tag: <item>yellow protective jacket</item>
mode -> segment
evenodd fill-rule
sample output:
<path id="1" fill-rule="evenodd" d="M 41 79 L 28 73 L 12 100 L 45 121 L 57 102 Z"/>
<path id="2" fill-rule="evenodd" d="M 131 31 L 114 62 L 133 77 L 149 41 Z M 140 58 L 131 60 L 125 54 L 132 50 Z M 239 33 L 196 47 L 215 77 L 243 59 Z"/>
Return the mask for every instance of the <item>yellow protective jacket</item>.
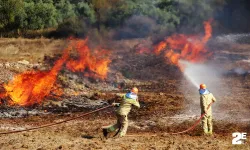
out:
<path id="1" fill-rule="evenodd" d="M 212 109 L 211 105 L 210 107 L 207 111 L 208 106 L 212 101 L 215 102 L 216 100 L 212 93 L 209 92 L 205 94 L 200 94 L 200 100 L 201 114 L 205 113 L 206 110 L 207 112 L 206 116 L 212 116 Z"/>
<path id="2" fill-rule="evenodd" d="M 137 106 L 135 107 L 140 108 L 140 104 L 139 103 L 138 98 L 136 95 L 136 99 L 133 99 L 126 96 L 128 93 L 126 94 L 121 95 L 122 99 L 121 103 L 120 103 L 119 107 L 116 112 L 117 114 L 122 115 L 128 115 L 129 111 L 130 112 L 132 105 Z"/>

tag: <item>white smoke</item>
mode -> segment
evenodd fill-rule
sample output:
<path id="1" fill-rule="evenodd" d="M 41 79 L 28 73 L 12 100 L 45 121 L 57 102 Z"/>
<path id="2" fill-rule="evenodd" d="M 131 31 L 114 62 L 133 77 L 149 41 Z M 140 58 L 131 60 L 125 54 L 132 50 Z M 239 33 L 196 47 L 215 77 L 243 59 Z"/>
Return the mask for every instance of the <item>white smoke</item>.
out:
<path id="1" fill-rule="evenodd" d="M 214 39 L 218 42 L 232 43 L 235 43 L 245 41 L 250 38 L 250 33 L 244 33 L 242 34 L 229 34 L 218 36 Z"/>

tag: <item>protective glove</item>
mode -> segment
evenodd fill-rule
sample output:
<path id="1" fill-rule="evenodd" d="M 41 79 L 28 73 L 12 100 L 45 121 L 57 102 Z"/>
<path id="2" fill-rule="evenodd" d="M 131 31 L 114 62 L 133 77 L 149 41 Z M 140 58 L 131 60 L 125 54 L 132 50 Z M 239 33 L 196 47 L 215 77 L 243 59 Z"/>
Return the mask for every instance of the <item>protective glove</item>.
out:
<path id="1" fill-rule="evenodd" d="M 119 107 L 120 103 L 112 103 L 112 107 L 113 106 Z"/>
<path id="2" fill-rule="evenodd" d="M 123 95 L 119 93 L 114 94 L 118 97 L 121 97 Z"/>

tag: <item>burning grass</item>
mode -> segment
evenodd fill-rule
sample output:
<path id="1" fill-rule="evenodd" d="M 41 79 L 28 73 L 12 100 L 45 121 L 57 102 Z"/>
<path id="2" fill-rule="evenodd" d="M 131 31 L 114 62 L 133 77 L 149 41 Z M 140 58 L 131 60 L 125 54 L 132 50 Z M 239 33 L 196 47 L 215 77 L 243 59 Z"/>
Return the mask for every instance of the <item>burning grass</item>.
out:
<path id="1" fill-rule="evenodd" d="M 0 139 L 2 148 L 12 149 L 13 141 L 16 143 L 26 144 L 25 147 L 37 149 L 37 145 L 41 145 L 41 139 L 44 149 L 54 149 L 57 147 L 68 149 L 101 148 L 120 148 L 122 146 L 129 149 L 143 149 L 151 147 L 163 146 L 167 149 L 184 149 L 193 148 L 200 149 L 209 146 L 213 149 L 230 149 L 232 140 L 231 133 L 237 131 L 250 132 L 248 125 L 243 123 L 230 123 L 225 120 L 214 122 L 215 137 L 205 137 L 201 136 L 201 130 L 200 126 L 192 132 L 183 135 L 169 136 L 162 133 L 171 132 L 182 131 L 193 125 L 195 118 L 188 119 L 182 118 L 181 122 L 170 120 L 170 117 L 179 113 L 186 114 L 183 111 L 187 104 L 186 100 L 179 86 L 183 76 L 181 71 L 177 68 L 179 59 L 186 59 L 189 61 L 200 61 L 204 59 L 201 55 L 204 54 L 209 55 L 205 46 L 207 41 L 211 36 L 211 27 L 208 22 L 205 25 L 205 35 L 199 40 L 198 36 L 175 35 L 165 39 L 166 46 L 160 46 L 159 54 L 164 54 L 163 57 L 169 60 L 167 65 L 160 61 L 158 56 L 146 56 L 139 53 L 134 53 L 131 44 L 127 41 L 128 47 L 121 48 L 119 54 L 114 53 L 110 56 L 109 50 L 98 49 L 98 51 L 93 50 L 86 45 L 87 40 L 80 40 L 74 46 L 75 54 L 81 53 L 69 58 L 69 55 L 56 58 L 55 64 L 49 71 L 32 71 L 17 75 L 18 83 L 15 79 L 4 85 L 9 97 L 13 103 L 15 98 L 10 94 L 14 93 L 19 97 L 26 99 L 21 104 L 30 105 L 34 102 L 39 103 L 44 99 L 51 95 L 52 89 L 56 84 L 57 77 L 64 63 L 69 71 L 78 72 L 79 76 L 83 75 L 97 78 L 106 79 L 109 65 L 118 70 L 118 74 L 122 70 L 130 76 L 130 80 L 123 77 L 119 78 L 114 82 L 123 81 L 125 89 L 118 91 L 98 92 L 87 97 L 91 101 L 103 100 L 111 103 L 115 98 L 114 93 L 119 92 L 124 92 L 134 86 L 138 86 L 140 90 L 139 99 L 142 107 L 138 110 L 133 109 L 129 116 L 130 121 L 129 134 L 135 134 L 142 137 L 134 138 L 126 137 L 122 139 L 114 140 L 107 140 L 103 142 L 101 138 L 101 126 L 115 122 L 114 112 L 111 108 L 101 112 L 87 116 L 82 121 L 81 119 L 52 128 L 44 129 L 37 131 L 18 134 L 22 136 L 6 136 Z M 57 112 L 62 114 L 53 113 L 45 116 L 26 116 L 26 118 L 10 119 L 0 120 L 2 124 L 6 123 L 22 125 L 40 125 L 52 122 L 58 119 L 64 119 L 78 114 L 73 107 L 69 107 L 71 114 L 64 114 L 62 110 Z M 237 85 L 237 92 L 230 95 L 232 99 L 239 95 L 238 100 L 226 105 L 226 109 L 237 106 L 241 101 L 246 107 L 239 107 L 246 110 L 249 103 L 245 96 L 247 97 L 249 92 L 246 89 L 243 97 L 241 87 L 234 83 L 235 78 L 232 77 L 226 84 L 228 86 L 233 86 Z M 77 96 L 79 93 L 71 87 L 72 91 L 70 96 L 76 98 L 68 100 L 74 102 L 75 99 L 82 101 L 85 97 Z M 95 82 L 94 88 L 84 91 L 88 93 L 93 92 L 96 87 L 101 85 L 101 80 Z M 82 134 L 94 137 L 93 139 L 87 141 L 81 137 Z M 89 109 L 78 106 L 77 110 L 87 112 Z M 193 89 L 184 89 L 192 97 L 192 93 Z M 192 103 L 192 108 L 199 110 L 199 106 Z M 151 137 L 146 135 L 149 133 L 159 135 L 156 137 Z M 109 57 L 116 58 L 116 62 L 110 62 Z M 131 147 L 131 143 L 136 144 L 141 146 L 135 147 Z M 162 78 L 156 84 L 156 76 Z M 62 80 L 69 80 L 64 78 L 65 74 L 61 73 Z M 15 148 L 20 149 L 23 145 L 17 146 L 15 144 Z M 17 88 L 16 83 L 23 85 Z M 147 80 L 150 75 L 151 77 L 152 81 Z M 219 99 L 216 105 L 221 104 Z M 51 105 L 53 109 L 57 104 Z M 225 98 L 226 103 L 230 98 Z M 109 83 L 104 80 L 105 85 Z M 66 86 L 69 82 L 65 81 Z M 34 140 L 35 137 L 40 140 Z M 79 85 L 81 86 L 84 81 Z M 71 76 L 70 78 L 76 78 Z"/>
<path id="2" fill-rule="evenodd" d="M 79 56 L 77 60 L 71 59 L 67 61 L 66 67 L 70 70 L 74 72 L 80 72 L 84 73 L 84 76 L 93 77 L 104 79 L 107 77 L 108 69 L 109 71 L 108 66 L 111 61 L 109 58 L 110 51 L 109 53 L 108 51 L 103 49 L 100 50 L 96 49 L 92 54 L 90 48 L 88 47 L 87 42 L 88 39 L 86 39 L 77 42 L 76 48 L 79 55 Z"/>
<path id="3" fill-rule="evenodd" d="M 23 106 L 29 106 L 35 104 L 39 104 L 47 96 L 53 91 L 54 93 L 61 94 L 63 90 L 57 90 L 55 85 L 59 71 L 62 69 L 63 65 L 67 62 L 67 66 L 70 70 L 75 71 L 79 71 L 85 72 L 85 70 L 90 70 L 88 76 L 93 72 L 93 77 L 97 77 L 102 79 L 106 78 L 108 70 L 108 65 L 110 62 L 107 55 L 106 57 L 102 55 L 102 59 L 101 56 L 92 55 L 89 48 L 86 43 L 87 39 L 83 40 L 71 39 L 68 46 L 64 51 L 62 56 L 55 63 L 51 70 L 47 71 L 29 71 L 15 76 L 13 80 L 10 81 L 6 84 L 4 84 L 5 92 L 0 94 L 3 97 L 8 97 L 11 99 L 10 104 L 15 104 Z M 70 56 L 70 52 L 73 48 L 77 49 L 79 56 L 80 54 L 79 60 L 74 60 L 72 59 L 68 60 Z M 100 54 L 99 55 L 103 54 L 106 50 L 101 50 L 100 52 L 96 50 L 95 52 Z"/>
<path id="4" fill-rule="evenodd" d="M 201 39 L 199 35 L 193 35 L 175 34 L 169 37 L 165 38 L 165 40 L 153 46 L 153 52 L 157 55 L 159 55 L 163 53 L 164 57 L 172 63 L 178 66 L 182 69 L 186 66 L 182 66 L 179 64 L 179 60 L 185 60 L 191 62 L 202 62 L 204 61 L 211 55 L 206 48 L 206 44 L 211 37 L 212 36 L 212 32 L 211 21 L 213 20 L 208 20 L 210 21 L 205 21 L 204 24 L 205 34 L 203 38 L 202 37 Z M 139 48 L 139 53 L 147 52 L 147 53 L 151 51 L 146 48 L 141 48 L 140 50 Z"/>
<path id="5" fill-rule="evenodd" d="M 167 149 L 173 148 L 174 149 L 200 149 L 208 147 L 212 149 L 229 149 L 236 148 L 231 145 L 232 138 L 231 133 L 237 131 L 249 132 L 249 126 L 242 123 L 230 123 L 225 120 L 214 122 L 214 128 L 215 136 L 211 137 L 207 137 L 201 136 L 201 129 L 199 125 L 193 132 L 182 135 L 170 136 L 161 133 L 174 131 L 173 132 L 184 130 L 194 124 L 194 119 L 188 120 L 169 126 L 168 123 L 172 123 L 167 117 L 180 113 L 187 104 L 183 95 L 178 88 L 181 78 L 181 71 L 172 72 L 178 68 L 176 67 L 168 70 L 170 66 L 165 66 L 159 69 L 157 64 L 150 67 L 160 70 L 166 69 L 164 73 L 158 72 L 159 76 L 167 76 L 157 83 L 143 80 L 131 80 L 129 85 L 126 81 L 125 88 L 128 89 L 136 85 L 142 91 L 139 96 L 142 108 L 138 110 L 134 110 L 129 114 L 130 124 L 128 134 L 132 134 L 139 137 L 127 137 L 120 139 L 103 140 L 101 137 L 101 126 L 110 124 L 115 122 L 115 118 L 113 110 L 111 109 L 91 115 L 79 120 L 51 128 L 42 129 L 38 131 L 17 134 L 18 136 L 7 135 L 0 139 L 1 143 L 1 148 L 10 149 L 22 149 L 23 146 L 32 149 L 37 149 L 42 146 L 45 149 L 55 149 L 59 147 L 67 149 L 101 148 L 121 148 L 121 145 L 128 149 L 145 149 L 151 147 L 161 149 L 161 146 Z M 26 125 L 37 126 L 52 122 L 58 119 L 63 119 L 80 114 L 75 112 L 70 114 L 61 114 L 53 113 L 49 115 L 41 116 L 27 116 L 26 118 L 10 119 L 2 119 L 0 121 L 3 126 L 7 123 L 13 127 L 16 123 L 18 127 Z M 112 102 L 115 91 L 105 93 L 101 93 L 87 97 L 94 101 L 100 99 Z M 233 81 L 237 79 L 231 76 L 227 84 L 227 85 L 232 86 L 236 85 Z M 152 69 L 143 67 L 142 70 L 149 74 L 153 74 Z M 81 135 L 89 135 L 95 138 L 91 139 L 92 140 L 81 138 Z M 244 99 L 247 94 L 239 98 L 244 101 L 244 105 L 248 105 L 248 100 Z M 85 56 L 89 58 L 93 57 L 92 53 L 87 52 Z M 238 101 L 232 101 L 231 107 L 238 105 Z M 80 55 L 71 61 L 80 62 Z M 88 66 L 82 69 L 85 72 L 91 72 Z M 247 149 L 249 144 L 239 147 L 243 149 Z M 147 136 L 150 134 L 156 134 L 159 136 L 153 137 Z M 79 111 L 88 111 L 88 109 L 78 108 Z M 118 61 L 115 65 L 118 67 L 122 68 Z M 167 80 L 169 76 L 173 76 L 172 80 Z M 30 73 L 31 76 L 36 76 L 36 73 Z M 132 67 L 131 72 L 136 71 Z M 241 88 L 241 87 L 237 85 L 237 90 Z M 242 94 L 242 90 L 236 93 Z M 234 92 L 232 98 L 236 95 Z M 99 82 L 95 83 L 99 86 Z M 196 109 L 200 109 L 198 105 Z M 136 58 L 131 63 L 135 62 Z M 220 103 L 221 99 L 217 101 Z M 76 98 L 81 99 L 81 97 Z"/>
<path id="6" fill-rule="evenodd" d="M 65 49 L 64 53 L 60 59 L 56 62 L 54 66 L 51 70 L 46 72 L 42 72 L 38 71 L 39 72 L 32 71 L 23 73 L 18 75 L 11 81 L 7 84 L 3 85 L 6 91 L 5 96 L 9 96 L 11 99 L 10 104 L 17 104 L 23 106 L 28 106 L 39 103 L 43 100 L 44 100 L 45 96 L 49 95 L 56 81 L 57 76 L 59 71 L 61 70 L 62 66 L 69 56 L 69 52 L 71 48 L 66 48 L 68 49 Z"/>

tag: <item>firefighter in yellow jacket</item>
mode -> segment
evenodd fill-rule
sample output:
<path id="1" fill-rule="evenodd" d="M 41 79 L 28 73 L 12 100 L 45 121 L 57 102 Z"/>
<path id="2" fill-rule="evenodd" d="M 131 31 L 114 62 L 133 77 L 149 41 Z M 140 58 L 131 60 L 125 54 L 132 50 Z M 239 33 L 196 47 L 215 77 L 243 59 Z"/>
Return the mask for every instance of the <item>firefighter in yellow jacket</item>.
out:
<path id="1" fill-rule="evenodd" d="M 119 131 L 118 136 L 121 137 L 125 136 L 126 132 L 127 132 L 128 124 L 128 119 L 127 115 L 128 115 L 131 109 L 132 105 L 136 106 L 136 107 L 140 108 L 140 104 L 139 103 L 137 93 L 138 95 L 138 90 L 135 86 L 131 91 L 125 94 L 121 95 L 122 99 L 121 103 L 115 103 L 111 104 L 114 106 L 118 106 L 118 107 L 117 111 L 116 109 L 117 123 L 106 128 L 103 128 L 103 134 L 106 138 L 108 134 L 109 133 L 115 131 L 118 129 L 119 129 Z"/>
<path id="2" fill-rule="evenodd" d="M 207 109 L 210 103 L 212 103 L 216 101 L 216 100 L 212 93 L 211 93 L 206 89 L 206 85 L 205 84 L 201 84 L 200 87 L 199 92 L 200 96 L 200 100 L 201 114 L 204 114 L 205 112 L 205 116 L 202 119 L 202 127 L 205 135 L 206 134 L 212 134 L 213 129 L 212 124 L 212 109 L 211 105 L 209 109 Z"/>

